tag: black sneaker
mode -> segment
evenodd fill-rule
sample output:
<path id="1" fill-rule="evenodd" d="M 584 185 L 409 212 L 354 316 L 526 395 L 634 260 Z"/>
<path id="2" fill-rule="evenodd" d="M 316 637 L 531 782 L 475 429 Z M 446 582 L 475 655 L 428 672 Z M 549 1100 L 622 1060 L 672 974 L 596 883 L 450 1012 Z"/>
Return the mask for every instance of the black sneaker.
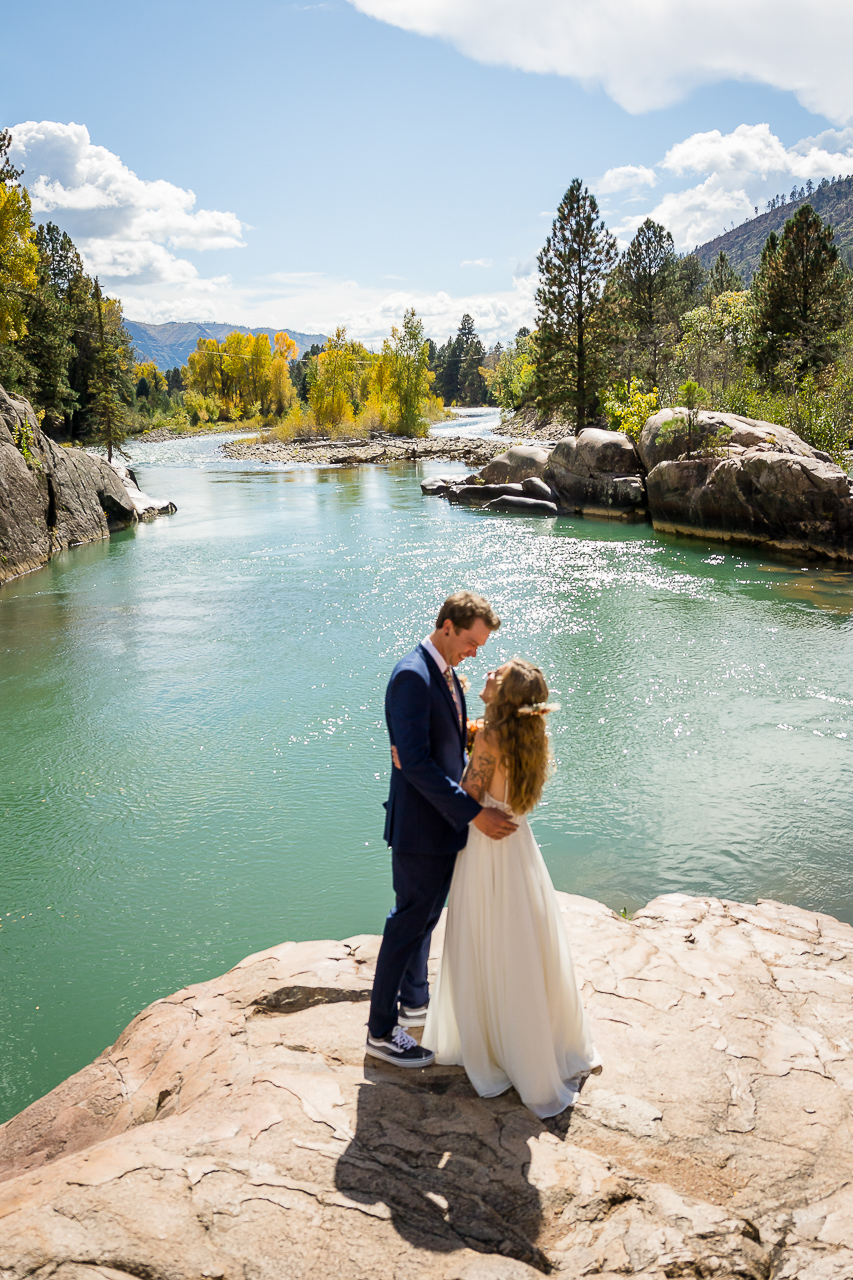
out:
<path id="1" fill-rule="evenodd" d="M 398 1024 L 388 1036 L 380 1038 L 367 1034 L 366 1053 L 396 1066 L 410 1068 L 422 1068 L 431 1065 L 435 1059 L 435 1054 L 417 1044 L 416 1040 Z"/>
<path id="2" fill-rule="evenodd" d="M 397 1024 L 405 1028 L 414 1027 L 421 1027 L 425 1026 L 428 1009 L 428 1004 L 417 1008 L 401 1005 Z"/>

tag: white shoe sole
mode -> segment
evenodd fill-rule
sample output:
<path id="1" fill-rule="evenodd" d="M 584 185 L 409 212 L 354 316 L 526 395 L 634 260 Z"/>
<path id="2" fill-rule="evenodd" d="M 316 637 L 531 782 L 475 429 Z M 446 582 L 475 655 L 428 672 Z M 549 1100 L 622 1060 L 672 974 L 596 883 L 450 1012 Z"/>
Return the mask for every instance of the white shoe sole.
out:
<path id="1" fill-rule="evenodd" d="M 434 1053 L 420 1060 L 405 1059 L 391 1052 L 376 1048 L 368 1044 L 366 1048 L 366 1054 L 398 1067 L 419 1069 L 431 1066 L 435 1060 Z"/>
<path id="2" fill-rule="evenodd" d="M 426 1014 L 408 1015 L 400 1013 L 397 1020 L 398 1024 L 405 1028 L 414 1027 L 416 1028 L 425 1026 L 426 1020 Z"/>

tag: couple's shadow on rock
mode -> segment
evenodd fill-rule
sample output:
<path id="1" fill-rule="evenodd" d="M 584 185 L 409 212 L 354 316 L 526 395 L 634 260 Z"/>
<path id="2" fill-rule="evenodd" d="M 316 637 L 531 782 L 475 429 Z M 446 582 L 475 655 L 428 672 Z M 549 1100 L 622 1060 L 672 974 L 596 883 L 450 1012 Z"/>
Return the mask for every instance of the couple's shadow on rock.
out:
<path id="1" fill-rule="evenodd" d="M 528 1142 L 546 1129 L 563 1138 L 571 1122 L 571 1111 L 549 1122 L 540 1121 L 522 1105 L 514 1089 L 496 1099 L 481 1099 L 473 1091 L 462 1068 L 433 1067 L 423 1071 L 405 1071 L 367 1059 L 360 1089 L 354 1138 L 336 1165 L 336 1187 L 347 1197 L 365 1205 L 386 1205 L 397 1232 L 416 1247 L 447 1253 L 466 1247 L 480 1252 L 514 1258 L 545 1272 L 550 1268 L 537 1243 L 543 1227 L 543 1209 L 539 1193 L 528 1180 L 530 1153 Z"/>

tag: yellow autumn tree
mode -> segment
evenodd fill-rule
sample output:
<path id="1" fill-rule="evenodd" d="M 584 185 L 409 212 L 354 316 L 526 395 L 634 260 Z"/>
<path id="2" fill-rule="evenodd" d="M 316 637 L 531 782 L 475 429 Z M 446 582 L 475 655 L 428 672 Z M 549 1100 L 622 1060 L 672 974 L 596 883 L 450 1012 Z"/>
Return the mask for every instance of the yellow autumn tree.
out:
<path id="1" fill-rule="evenodd" d="M 354 418 L 353 397 L 356 369 L 352 344 L 347 339 L 345 327 L 338 327 L 327 343 L 324 351 L 317 356 L 313 382 L 309 390 L 309 401 L 318 426 L 339 425 L 352 422 Z"/>
<path id="2" fill-rule="evenodd" d="M 285 332 L 280 332 L 275 335 L 275 349 L 272 356 L 270 375 L 270 395 L 269 412 L 276 417 L 284 416 L 295 402 L 295 393 L 290 375 L 289 362 L 297 357 L 298 347 L 294 340 Z"/>
<path id="3" fill-rule="evenodd" d="M 0 184 L 0 341 L 7 342 L 14 341 L 26 335 L 26 326 L 22 302 L 24 294 L 34 292 L 37 286 L 36 268 L 39 260 L 32 220 L 30 200 L 26 189 Z"/>

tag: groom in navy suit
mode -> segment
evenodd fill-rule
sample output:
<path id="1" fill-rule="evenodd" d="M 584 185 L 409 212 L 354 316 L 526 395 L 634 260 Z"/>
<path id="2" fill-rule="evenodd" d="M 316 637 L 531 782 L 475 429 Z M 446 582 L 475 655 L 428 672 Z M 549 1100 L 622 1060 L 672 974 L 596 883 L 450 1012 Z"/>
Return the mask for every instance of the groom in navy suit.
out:
<path id="1" fill-rule="evenodd" d="M 403 1067 L 421 1067 L 431 1065 L 435 1055 L 420 1046 L 403 1028 L 424 1024 L 429 993 L 427 967 L 431 935 L 446 900 L 457 854 L 466 842 L 470 822 L 495 840 L 506 836 L 517 827 L 500 809 L 480 806 L 460 785 L 466 759 L 467 719 L 463 689 L 454 669 L 463 658 L 474 656 L 501 622 L 484 598 L 467 591 L 457 591 L 444 602 L 432 634 L 395 665 L 386 693 L 385 708 L 394 761 L 384 835 L 392 850 L 393 886 L 397 903 L 387 918 L 376 968 L 368 1026 L 366 1053 Z"/>

